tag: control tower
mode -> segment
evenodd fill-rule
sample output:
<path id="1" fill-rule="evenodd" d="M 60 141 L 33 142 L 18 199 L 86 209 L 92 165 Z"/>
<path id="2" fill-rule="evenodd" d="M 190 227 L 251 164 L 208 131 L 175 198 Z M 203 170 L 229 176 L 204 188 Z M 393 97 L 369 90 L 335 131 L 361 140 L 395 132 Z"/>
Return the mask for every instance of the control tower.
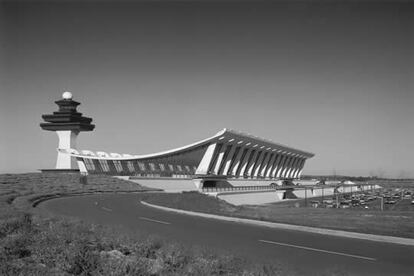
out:
<path id="1" fill-rule="evenodd" d="M 59 141 L 58 145 L 58 149 L 76 149 L 76 139 L 79 133 L 83 131 L 92 131 L 96 125 L 91 124 L 92 118 L 85 117 L 79 112 L 76 109 L 80 103 L 72 100 L 72 92 L 64 92 L 62 95 L 62 99 L 54 102 L 59 106 L 59 110 L 50 114 L 42 115 L 43 120 L 47 122 L 41 123 L 40 126 L 43 130 L 53 131 L 57 133 Z M 64 154 L 58 151 L 56 167 L 56 170 L 62 170 L 66 171 L 77 170 L 76 160 L 68 154 Z"/>

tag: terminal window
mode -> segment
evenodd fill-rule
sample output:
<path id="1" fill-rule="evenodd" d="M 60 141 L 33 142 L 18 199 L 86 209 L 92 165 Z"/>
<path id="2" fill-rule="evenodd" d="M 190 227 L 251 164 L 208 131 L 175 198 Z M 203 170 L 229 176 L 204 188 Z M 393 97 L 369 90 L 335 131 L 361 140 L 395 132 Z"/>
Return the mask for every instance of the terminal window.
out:
<path id="1" fill-rule="evenodd" d="M 107 160 L 99 160 L 100 162 L 101 168 L 102 166 L 103 171 L 108 172 L 110 171 L 109 166 L 107 162 Z"/>
<path id="2" fill-rule="evenodd" d="M 122 172 L 123 170 L 122 166 L 121 161 L 117 160 L 112 161 L 114 162 L 115 167 L 118 172 Z"/>
<path id="3" fill-rule="evenodd" d="M 127 161 L 127 166 L 130 172 L 134 172 L 134 167 L 132 161 Z"/>

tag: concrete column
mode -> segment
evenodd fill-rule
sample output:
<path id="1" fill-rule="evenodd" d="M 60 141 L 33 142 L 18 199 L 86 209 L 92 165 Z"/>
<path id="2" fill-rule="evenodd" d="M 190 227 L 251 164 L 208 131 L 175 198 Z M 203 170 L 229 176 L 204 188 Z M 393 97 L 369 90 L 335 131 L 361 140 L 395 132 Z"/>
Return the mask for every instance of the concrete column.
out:
<path id="1" fill-rule="evenodd" d="M 253 169 L 257 161 L 258 157 L 260 157 L 259 154 L 260 156 L 262 152 L 261 152 L 257 149 L 254 154 L 251 160 L 251 161 L 248 165 L 248 167 L 245 173 L 247 176 L 251 177 L 253 172 Z"/>
<path id="2" fill-rule="evenodd" d="M 292 178 L 294 178 L 295 174 L 295 172 L 297 165 L 298 164 L 300 160 L 299 156 L 296 156 L 292 165 L 291 170 L 289 173 L 289 177 Z"/>
<path id="3" fill-rule="evenodd" d="M 253 171 L 253 177 L 257 178 L 259 174 L 260 170 L 260 169 L 262 166 L 264 162 L 265 158 L 266 158 L 267 158 L 268 154 L 268 152 L 264 150 L 261 155 L 257 162 L 257 163 L 254 168 Z M 266 154 L 266 157 L 265 156 Z"/>
<path id="4" fill-rule="evenodd" d="M 272 153 L 270 156 L 268 163 L 263 173 L 262 174 L 265 178 L 269 178 L 269 176 L 273 167 L 275 159 L 277 154 L 276 153 Z"/>
<path id="5" fill-rule="evenodd" d="M 204 175 L 208 174 L 208 170 L 210 166 L 210 164 L 213 158 L 213 155 L 215 151 L 217 145 L 215 142 L 214 144 L 210 144 L 207 149 L 203 156 L 203 157 L 198 166 L 196 172 L 196 174 Z"/>
<path id="6" fill-rule="evenodd" d="M 218 170 L 217 175 L 223 175 L 223 171 L 227 163 L 230 152 L 233 148 L 233 145 L 229 144 L 227 145 L 226 145 L 223 157 L 222 156 L 222 161 L 220 165 Z"/>
<path id="7" fill-rule="evenodd" d="M 208 172 L 208 174 L 214 174 L 214 170 L 217 163 L 218 158 L 219 154 L 225 145 L 221 143 L 218 143 L 217 146 L 214 151 L 211 161 L 209 165 Z"/>
<path id="8" fill-rule="evenodd" d="M 106 160 L 109 167 L 109 172 L 114 175 L 117 175 L 118 173 L 114 163 L 114 160 L 108 159 Z"/>
<path id="9" fill-rule="evenodd" d="M 95 171 L 98 173 L 103 173 L 104 171 L 101 164 L 98 159 L 89 159 L 93 162 L 95 169 Z"/>
<path id="10" fill-rule="evenodd" d="M 219 171 L 222 161 L 223 163 L 223 159 L 226 149 L 227 149 L 227 145 L 223 144 L 223 145 L 219 153 L 218 152 L 218 157 L 215 165 L 213 173 L 216 175 L 220 174 L 219 173 Z"/>
<path id="11" fill-rule="evenodd" d="M 279 153 L 278 155 L 277 153 L 277 157 L 273 166 L 272 171 L 270 175 L 271 178 L 276 178 L 276 176 L 278 169 L 280 165 L 280 163 L 283 157 L 283 155 Z"/>
<path id="12" fill-rule="evenodd" d="M 128 166 L 127 161 L 123 160 L 120 161 L 122 168 L 123 172 L 125 173 L 129 173 L 131 172 Z"/>
<path id="13" fill-rule="evenodd" d="M 286 178 L 291 178 L 291 173 L 293 169 L 293 165 L 294 165 L 296 161 L 296 157 L 297 156 L 293 155 L 291 160 L 289 164 L 288 165 L 286 172 Z"/>
<path id="14" fill-rule="evenodd" d="M 283 155 L 282 159 L 281 160 L 277 170 L 276 175 L 277 178 L 281 177 L 281 173 L 284 168 L 284 166 L 286 162 L 288 157 L 287 155 Z"/>
<path id="15" fill-rule="evenodd" d="M 286 173 L 286 177 L 289 178 L 293 178 L 291 177 L 291 173 L 293 170 L 295 162 L 296 164 L 297 157 L 294 155 L 292 158 L 292 159 L 289 165 L 288 166 L 287 172 Z"/>
<path id="16" fill-rule="evenodd" d="M 247 167 L 251 161 L 256 152 L 253 152 L 253 149 L 249 149 L 241 165 L 241 168 L 238 175 L 241 177 L 243 177 L 244 174 L 247 168 Z"/>
<path id="17" fill-rule="evenodd" d="M 73 148 L 71 149 L 76 149 L 76 141 L 77 135 L 80 133 L 77 131 L 68 130 L 64 130 L 62 131 L 56 131 L 59 141 L 58 145 L 58 149 L 62 149 L 67 150 Z M 73 158 L 68 154 L 63 153 L 60 151 L 58 151 L 56 167 L 56 169 L 77 169 L 77 166 L 75 158 Z"/>
<path id="18" fill-rule="evenodd" d="M 289 172 L 289 178 L 294 178 L 297 165 L 300 160 L 300 158 L 299 157 L 295 157 L 294 161 L 291 167 L 291 170 Z"/>
<path id="19" fill-rule="evenodd" d="M 243 160 L 242 159 L 241 161 L 242 157 L 244 158 L 243 153 L 245 150 L 245 148 L 241 147 L 236 157 L 234 163 L 235 161 L 235 164 L 231 170 L 231 175 L 236 176 L 237 172 L 238 169 L 240 165 Z"/>
<path id="20" fill-rule="evenodd" d="M 298 167 L 298 171 L 296 173 L 296 178 L 300 178 L 300 172 L 303 167 L 306 160 L 306 158 L 302 158 L 299 163 Z"/>
<path id="21" fill-rule="evenodd" d="M 292 163 L 293 157 L 294 156 L 288 156 L 288 157 L 285 161 L 285 163 L 283 167 L 282 174 L 281 172 L 281 177 L 286 178 L 287 174 L 287 172 L 291 163 Z"/>
<path id="22" fill-rule="evenodd" d="M 230 163 L 227 172 L 226 176 L 232 176 L 233 174 L 233 168 L 236 166 L 236 160 L 238 164 L 240 160 L 240 156 L 242 149 L 243 148 L 239 145 L 235 145 L 235 149 Z"/>
<path id="23" fill-rule="evenodd" d="M 76 158 L 77 163 L 80 173 L 84 175 L 88 174 L 86 167 L 84 162 L 86 162 L 81 158 Z"/>
<path id="24" fill-rule="evenodd" d="M 233 145 L 230 151 L 227 156 L 227 157 L 225 161 L 225 165 L 223 170 L 221 174 L 223 175 L 227 175 L 231 164 L 234 159 L 234 154 L 236 150 L 236 145 Z"/>
<path id="25" fill-rule="evenodd" d="M 266 176 L 267 169 L 270 165 L 270 161 L 273 155 L 274 154 L 270 151 L 269 151 L 266 157 L 263 161 L 263 166 L 261 166 L 259 174 L 259 176 L 261 176 L 265 178 Z"/>
<path id="26" fill-rule="evenodd" d="M 140 168 L 139 168 L 137 160 L 132 160 L 132 162 L 134 169 L 134 174 L 138 174 L 140 172 Z"/>
<path id="27" fill-rule="evenodd" d="M 296 178 L 297 176 L 298 169 L 302 158 L 300 157 L 301 156 L 297 157 L 297 159 L 294 165 L 293 169 L 291 173 L 292 174 L 292 178 Z"/>
<path id="28" fill-rule="evenodd" d="M 301 164 L 298 174 L 298 178 L 300 178 L 303 170 L 306 159 L 304 158 L 301 163 Z"/>

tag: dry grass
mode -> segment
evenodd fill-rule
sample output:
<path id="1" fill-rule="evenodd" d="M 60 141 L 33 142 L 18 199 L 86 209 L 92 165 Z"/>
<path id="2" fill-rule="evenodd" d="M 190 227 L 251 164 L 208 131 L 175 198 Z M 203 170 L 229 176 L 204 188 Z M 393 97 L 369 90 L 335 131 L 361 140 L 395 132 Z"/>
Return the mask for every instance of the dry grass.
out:
<path id="1" fill-rule="evenodd" d="M 116 192 L 136 192 L 155 189 L 146 188 L 136 183 L 106 176 L 94 175 L 87 176 L 87 184 L 80 183 L 80 178 L 79 174 L 67 174 L 45 173 L 29 173 L 25 174 L 4 174 L 0 175 L 0 198 L 6 197 L 9 202 L 10 202 L 19 197 L 39 197 L 49 195 L 60 195 L 76 193 Z"/>
<path id="2" fill-rule="evenodd" d="M 291 207 L 281 207 L 276 204 L 264 206 L 254 206 L 242 207 L 232 215 L 250 218 L 278 222 L 316 227 L 356 232 L 383 235 L 403 237 L 414 238 L 414 234 L 411 230 L 414 229 L 414 211 L 389 211 L 383 212 L 376 210 L 322 208 L 315 208 L 309 207 L 297 208 L 292 205 Z"/>

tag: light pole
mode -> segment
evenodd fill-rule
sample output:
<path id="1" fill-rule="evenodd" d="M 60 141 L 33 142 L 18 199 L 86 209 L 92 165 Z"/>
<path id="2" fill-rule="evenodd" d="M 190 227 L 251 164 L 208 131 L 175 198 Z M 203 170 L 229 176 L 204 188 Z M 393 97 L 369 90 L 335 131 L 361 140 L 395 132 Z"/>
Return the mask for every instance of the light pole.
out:
<path id="1" fill-rule="evenodd" d="M 305 186 L 305 207 L 307 207 L 307 190 Z"/>
<path id="2" fill-rule="evenodd" d="M 322 187 L 322 205 L 324 201 L 324 187 Z"/>

